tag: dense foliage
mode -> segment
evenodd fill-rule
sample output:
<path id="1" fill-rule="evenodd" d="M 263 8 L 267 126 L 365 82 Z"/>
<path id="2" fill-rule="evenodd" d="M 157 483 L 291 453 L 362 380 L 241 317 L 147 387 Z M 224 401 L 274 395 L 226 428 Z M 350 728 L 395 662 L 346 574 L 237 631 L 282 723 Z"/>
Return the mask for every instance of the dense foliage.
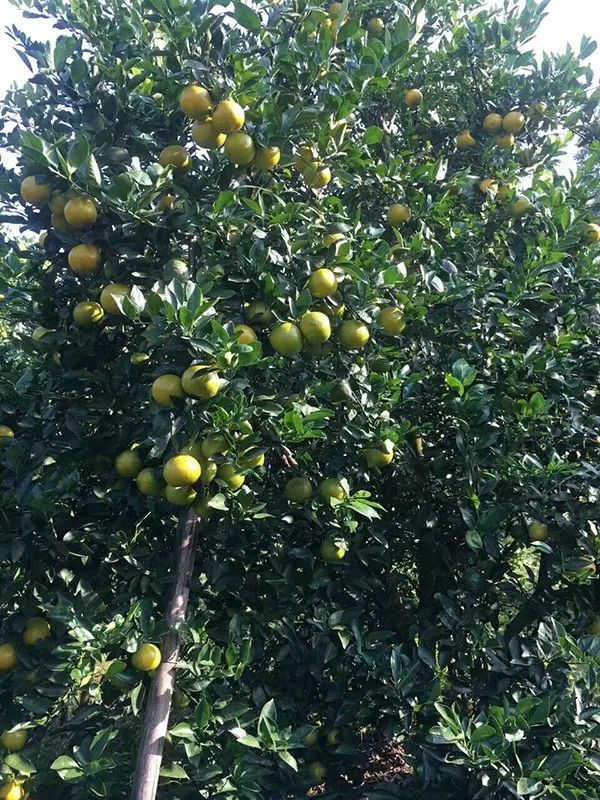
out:
<path id="1" fill-rule="evenodd" d="M 188 509 L 138 491 L 142 465 L 149 493 L 163 494 L 160 471 L 167 460 L 190 446 L 204 472 L 195 489 L 167 490 L 168 499 L 194 503 L 202 529 L 159 797 L 250 800 L 303 797 L 309 788 L 327 797 L 600 797 L 599 739 L 600 605 L 596 567 L 598 548 L 600 314 L 597 106 L 600 96 L 584 60 L 595 44 L 537 61 L 528 44 L 548 3 L 507 1 L 495 12 L 476 0 L 347 1 L 322 10 L 298 0 L 228 7 L 190 0 L 30 0 L 27 13 L 57 19 L 60 35 L 51 49 L 12 31 L 16 47 L 35 74 L 23 88 L 9 92 L 1 106 L 0 144 L 18 163 L 0 170 L 4 240 L 0 309 L 13 339 L 4 342 L 0 398 L 0 427 L 0 721 L 4 798 L 126 798 L 150 676 L 131 655 L 141 643 L 160 643 L 177 521 Z M 192 83 L 209 106 L 231 97 L 245 110 L 245 138 L 230 133 L 224 151 L 197 146 L 220 133 L 199 111 L 195 123 L 180 109 L 180 93 Z M 402 746 L 412 773 L 403 786 L 363 777 L 391 741 Z M 198 398 L 153 382 L 163 374 L 181 376 L 191 364 L 201 365 Z M 584 143 L 586 155 L 576 177 L 564 177 L 561 165 L 566 142 Z"/>

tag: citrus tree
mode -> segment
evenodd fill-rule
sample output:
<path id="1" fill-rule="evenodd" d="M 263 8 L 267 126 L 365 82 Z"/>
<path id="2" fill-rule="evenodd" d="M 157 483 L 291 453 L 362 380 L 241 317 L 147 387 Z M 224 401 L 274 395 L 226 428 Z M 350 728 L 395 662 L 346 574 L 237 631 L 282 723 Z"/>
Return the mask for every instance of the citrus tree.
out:
<path id="1" fill-rule="evenodd" d="M 477 0 L 336 3 L 324 8 L 297 1 L 219 6 L 207 0 L 29 1 L 24 14 L 52 18 L 60 33 L 52 48 L 9 32 L 34 76 L 1 103 L 3 152 L 11 157 L 0 173 L 4 238 L 0 310 L 13 337 L 0 397 L 0 660 L 1 798 L 127 798 L 152 676 L 159 667 L 178 526 L 198 524 L 199 534 L 159 792 L 161 798 L 395 797 L 600 797 L 598 763 L 600 624 L 597 562 L 600 399 L 598 161 L 597 91 L 584 60 L 596 46 L 586 37 L 579 52 L 536 59 L 528 44 L 548 3 L 506 1 L 498 11 Z M 576 176 L 564 176 L 563 151 L 583 141 L 586 155 Z"/>

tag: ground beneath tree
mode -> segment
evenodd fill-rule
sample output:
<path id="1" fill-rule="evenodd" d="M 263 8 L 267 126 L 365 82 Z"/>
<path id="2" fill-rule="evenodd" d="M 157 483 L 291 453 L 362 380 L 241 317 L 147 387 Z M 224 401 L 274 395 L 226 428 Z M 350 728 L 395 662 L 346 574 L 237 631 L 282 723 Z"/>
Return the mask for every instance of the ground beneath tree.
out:
<path id="1" fill-rule="evenodd" d="M 412 770 L 405 760 L 405 751 L 401 745 L 373 732 L 365 735 L 360 746 L 360 750 L 364 755 L 364 760 L 360 767 L 351 774 L 341 776 L 342 785 L 339 791 L 352 791 L 352 797 L 358 798 L 363 797 L 362 790 L 366 793 L 376 789 L 389 792 L 391 797 L 396 795 L 400 788 L 412 774 Z M 320 797 L 328 793 L 328 788 L 324 785 L 313 787 L 308 793 L 308 797 Z"/>

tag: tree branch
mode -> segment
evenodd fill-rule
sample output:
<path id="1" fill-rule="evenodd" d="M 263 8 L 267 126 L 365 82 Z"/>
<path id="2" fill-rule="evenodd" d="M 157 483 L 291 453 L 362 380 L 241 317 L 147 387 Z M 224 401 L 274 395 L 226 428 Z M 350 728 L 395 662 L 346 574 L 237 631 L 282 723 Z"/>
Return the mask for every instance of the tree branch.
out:
<path id="1" fill-rule="evenodd" d="M 152 681 L 147 700 L 130 800 L 153 800 L 156 796 L 174 686 L 174 674 L 179 655 L 180 639 L 177 628 L 185 619 L 194 564 L 199 522 L 194 512 L 190 510 L 180 519 L 176 552 L 175 581 L 165 615 L 165 620 L 168 630 L 163 640 L 161 650 L 162 660 Z"/>

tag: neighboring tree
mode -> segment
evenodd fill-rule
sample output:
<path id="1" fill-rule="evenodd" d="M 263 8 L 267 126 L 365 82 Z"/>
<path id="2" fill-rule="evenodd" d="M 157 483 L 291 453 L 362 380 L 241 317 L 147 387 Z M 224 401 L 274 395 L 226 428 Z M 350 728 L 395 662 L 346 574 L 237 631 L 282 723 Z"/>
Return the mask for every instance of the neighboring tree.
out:
<path id="1" fill-rule="evenodd" d="M 548 3 L 506 1 L 501 12 L 475 0 L 338 3 L 322 10 L 302 3 L 222 6 L 181 0 L 30 0 L 28 13 L 56 19 L 61 33 L 51 50 L 13 31 L 19 52 L 35 73 L 29 83 L 4 98 L 0 145 L 18 156 L 17 169 L 1 169 L 2 220 L 42 237 L 39 244 L 15 244 L 2 269 L 3 313 L 23 349 L 0 394 L 0 718 L 4 798 L 127 798 L 152 671 L 158 664 L 178 518 L 200 517 L 200 534 L 159 797 L 272 800 L 313 796 L 380 799 L 394 796 L 600 798 L 598 763 L 600 604 L 597 578 L 600 456 L 600 233 L 593 206 L 598 187 L 592 158 L 572 183 L 558 173 L 565 131 L 581 129 L 599 103 L 591 72 L 573 53 L 537 61 L 528 44 Z"/>

